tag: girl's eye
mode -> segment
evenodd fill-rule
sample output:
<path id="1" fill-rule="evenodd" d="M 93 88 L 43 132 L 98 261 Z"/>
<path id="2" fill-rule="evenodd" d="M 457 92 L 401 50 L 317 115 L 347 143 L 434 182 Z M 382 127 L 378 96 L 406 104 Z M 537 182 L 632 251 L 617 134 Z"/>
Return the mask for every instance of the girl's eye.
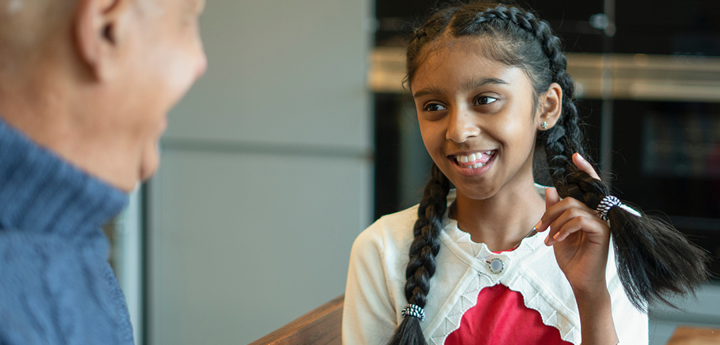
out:
<path id="1" fill-rule="evenodd" d="M 479 96 L 481 97 L 477 97 L 474 103 L 476 104 L 474 105 L 484 105 L 496 102 L 498 100 L 497 99 L 492 97 L 486 96 Z"/>
<path id="2" fill-rule="evenodd" d="M 425 111 L 439 111 L 446 110 L 447 108 L 440 104 L 434 103 L 429 103 L 431 104 L 427 104 L 424 108 Z"/>

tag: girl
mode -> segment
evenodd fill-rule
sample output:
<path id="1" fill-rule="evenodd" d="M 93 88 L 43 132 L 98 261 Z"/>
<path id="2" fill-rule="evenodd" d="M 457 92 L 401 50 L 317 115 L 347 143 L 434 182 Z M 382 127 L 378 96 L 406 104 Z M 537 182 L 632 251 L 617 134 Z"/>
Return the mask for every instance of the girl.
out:
<path id="1" fill-rule="evenodd" d="M 670 227 L 619 202 L 599 179 L 591 164 L 583 158 L 582 136 L 573 94 L 573 80 L 565 73 L 566 61 L 561 51 L 559 38 L 553 35 L 547 23 L 518 8 L 475 3 L 444 9 L 431 16 L 415 33 L 407 52 L 407 81 L 415 101 L 422 138 L 433 161 L 432 175 L 419 206 L 381 218 L 357 238 L 352 250 L 343 317 L 343 343 L 348 344 L 581 344 L 642 344 L 648 341 L 647 303 L 664 300 L 668 293 L 686 293 L 705 280 L 705 255 Z M 543 189 L 534 185 L 532 164 L 535 147 L 544 151 L 554 188 Z"/>

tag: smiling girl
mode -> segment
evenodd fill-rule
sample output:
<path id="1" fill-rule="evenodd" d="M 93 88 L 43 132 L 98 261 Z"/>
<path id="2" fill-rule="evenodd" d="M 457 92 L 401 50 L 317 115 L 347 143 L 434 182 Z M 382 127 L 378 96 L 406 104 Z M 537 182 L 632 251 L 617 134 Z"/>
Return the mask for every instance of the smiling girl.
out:
<path id="1" fill-rule="evenodd" d="M 648 338 L 647 303 L 664 300 L 669 293 L 686 293 L 705 280 L 704 254 L 667 225 L 624 205 L 612 196 L 584 155 L 577 110 L 574 104 L 573 81 L 567 73 L 559 38 L 553 35 L 547 23 L 518 8 L 475 3 L 444 9 L 431 16 L 415 33 L 407 52 L 407 81 L 414 99 L 423 141 L 433 161 L 432 175 L 419 206 L 383 217 L 357 237 L 352 250 L 343 317 L 343 344 L 530 344 L 647 344 Z M 533 155 L 536 148 L 544 150 L 554 188 L 542 188 L 533 182 Z"/>

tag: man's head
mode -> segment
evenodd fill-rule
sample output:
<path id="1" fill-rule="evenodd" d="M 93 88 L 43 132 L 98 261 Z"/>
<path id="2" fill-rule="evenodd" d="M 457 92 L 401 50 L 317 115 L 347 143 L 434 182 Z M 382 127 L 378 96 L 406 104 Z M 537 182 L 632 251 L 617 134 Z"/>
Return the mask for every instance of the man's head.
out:
<path id="1" fill-rule="evenodd" d="M 140 179 L 148 178 L 156 170 L 158 162 L 157 142 L 165 127 L 167 113 L 206 69 L 206 61 L 198 29 L 198 18 L 204 7 L 204 0 L 0 0 L 0 115 L 40 144 L 49 148 L 67 160 L 94 175 L 124 190 L 131 190 Z"/>

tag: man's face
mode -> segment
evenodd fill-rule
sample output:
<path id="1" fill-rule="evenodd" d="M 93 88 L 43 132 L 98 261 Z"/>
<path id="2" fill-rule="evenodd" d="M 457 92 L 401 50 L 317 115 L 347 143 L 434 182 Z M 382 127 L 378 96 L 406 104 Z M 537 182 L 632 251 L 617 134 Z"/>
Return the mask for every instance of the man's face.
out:
<path id="1" fill-rule="evenodd" d="M 200 36 L 198 19 L 204 8 L 205 0 L 139 0 L 133 6 L 138 7 L 130 13 L 131 25 L 126 27 L 132 31 L 124 37 L 130 37 L 134 40 L 126 51 L 126 66 L 119 71 L 118 79 L 122 90 L 115 101 L 122 110 L 116 114 L 120 118 L 113 121 L 122 121 L 129 136 L 127 142 L 128 148 L 137 153 L 136 161 L 130 164 L 138 164 L 136 179 L 147 179 L 156 171 L 159 162 L 158 141 L 166 127 L 168 111 L 178 102 L 191 86 L 205 71 L 207 62 Z"/>

